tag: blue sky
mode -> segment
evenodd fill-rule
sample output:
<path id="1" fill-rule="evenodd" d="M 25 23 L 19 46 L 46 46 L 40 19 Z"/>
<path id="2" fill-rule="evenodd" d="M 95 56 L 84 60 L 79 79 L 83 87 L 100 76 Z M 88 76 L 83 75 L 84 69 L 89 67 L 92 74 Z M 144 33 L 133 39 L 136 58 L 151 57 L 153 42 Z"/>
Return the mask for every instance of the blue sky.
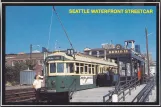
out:
<path id="1" fill-rule="evenodd" d="M 102 43 L 108 43 L 112 40 L 114 44 L 120 44 L 124 45 L 124 40 L 135 40 L 135 44 L 140 44 L 141 52 L 146 52 L 146 47 L 145 42 L 146 44 L 145 33 L 145 27 L 147 27 L 149 33 L 153 33 L 149 37 L 149 50 L 152 54 L 153 58 L 156 59 L 156 8 L 151 6 L 152 7 L 134 6 L 103 6 L 55 6 L 56 9 L 59 15 L 71 41 L 75 49 L 81 51 L 86 47 L 93 48 L 100 48 Z M 36 45 L 40 45 L 42 47 L 47 47 L 48 43 L 49 33 L 49 27 L 51 22 L 52 8 L 51 6 L 8 6 L 6 9 L 6 53 L 16 53 L 23 52 L 28 53 L 30 49 L 29 48 L 30 44 Z M 153 9 L 154 13 L 152 14 L 69 14 L 69 9 L 119 9 Z M 66 49 L 71 47 L 60 24 L 54 12 L 52 22 L 50 42 L 49 49 L 54 51 L 55 42 L 57 39 L 57 46 L 61 47 L 61 49 Z M 40 50 L 41 52 L 41 47 Z"/>

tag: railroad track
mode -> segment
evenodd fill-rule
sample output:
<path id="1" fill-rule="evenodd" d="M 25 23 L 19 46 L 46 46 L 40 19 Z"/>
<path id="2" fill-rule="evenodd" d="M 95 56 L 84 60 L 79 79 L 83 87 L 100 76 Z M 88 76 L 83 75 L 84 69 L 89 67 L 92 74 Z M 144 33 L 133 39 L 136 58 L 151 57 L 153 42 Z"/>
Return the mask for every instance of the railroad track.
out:
<path id="1" fill-rule="evenodd" d="M 6 90 L 5 93 L 5 101 L 6 103 L 11 102 L 27 102 L 35 100 L 35 92 L 33 88 L 26 88 L 24 89 L 20 89 Z"/>

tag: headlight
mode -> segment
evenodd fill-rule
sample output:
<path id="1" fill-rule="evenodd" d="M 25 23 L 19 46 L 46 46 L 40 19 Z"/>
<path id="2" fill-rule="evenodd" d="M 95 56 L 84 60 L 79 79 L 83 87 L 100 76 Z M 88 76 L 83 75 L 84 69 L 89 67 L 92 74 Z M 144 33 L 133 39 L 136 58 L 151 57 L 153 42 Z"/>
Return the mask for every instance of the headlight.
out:
<path id="1" fill-rule="evenodd" d="M 51 84 L 54 85 L 55 85 L 55 81 L 51 81 Z"/>

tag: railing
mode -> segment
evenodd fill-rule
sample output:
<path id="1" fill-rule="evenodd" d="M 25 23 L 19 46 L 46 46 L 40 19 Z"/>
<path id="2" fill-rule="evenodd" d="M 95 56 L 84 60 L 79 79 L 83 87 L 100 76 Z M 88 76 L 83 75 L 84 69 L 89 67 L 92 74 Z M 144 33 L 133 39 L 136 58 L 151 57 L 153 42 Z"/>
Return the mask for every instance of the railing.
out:
<path id="1" fill-rule="evenodd" d="M 136 86 L 141 84 L 140 83 L 137 77 L 132 79 L 133 79 L 126 84 L 120 87 L 124 89 L 117 93 L 119 97 L 122 94 L 122 97 L 121 98 L 118 98 L 118 101 L 120 101 L 121 99 L 123 99 L 123 101 L 125 101 L 125 98 L 127 94 L 131 95 L 131 90 L 133 90 L 134 88 L 136 89 Z M 128 91 L 127 90 L 128 90 Z M 127 91 L 127 92 L 126 91 Z"/>
<path id="2" fill-rule="evenodd" d="M 155 84 L 155 78 L 153 77 L 148 78 L 146 80 L 147 84 L 139 93 L 133 100 L 132 102 L 145 102 L 148 98 L 149 94 L 151 93 L 153 88 L 154 88 Z"/>
<path id="3" fill-rule="evenodd" d="M 74 93 L 76 90 L 76 79 L 74 79 L 72 83 L 69 87 L 68 89 L 69 91 L 69 100 L 73 98 L 72 97 Z"/>
<path id="4" fill-rule="evenodd" d="M 109 93 L 104 96 L 103 97 L 103 102 L 111 102 L 112 100 L 112 95 L 115 93 L 119 94 L 118 95 L 118 96 L 122 94 L 120 93 L 123 93 L 123 96 L 118 100 L 120 101 L 123 97 L 125 100 L 125 97 L 128 93 L 131 94 L 131 91 L 134 87 L 136 89 L 137 84 L 138 86 L 137 81 L 138 83 L 137 77 L 130 80 L 124 81 L 117 81 L 119 82 L 115 85 L 115 89 L 111 91 L 109 91 Z M 125 91 L 127 90 L 129 89 L 129 90 L 126 94 Z M 122 85 L 121 83 L 126 83 Z M 106 101 L 107 96 L 108 98 Z M 129 88 L 133 87 L 132 88 L 132 89 Z"/>

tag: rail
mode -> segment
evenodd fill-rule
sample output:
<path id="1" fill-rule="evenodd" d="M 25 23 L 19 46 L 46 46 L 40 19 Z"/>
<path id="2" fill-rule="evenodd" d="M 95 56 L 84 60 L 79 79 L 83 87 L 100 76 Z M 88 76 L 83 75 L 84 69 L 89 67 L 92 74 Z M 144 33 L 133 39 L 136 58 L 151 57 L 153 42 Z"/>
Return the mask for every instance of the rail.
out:
<path id="1" fill-rule="evenodd" d="M 152 93 L 152 89 L 154 88 L 155 84 L 155 78 L 153 77 L 149 77 L 151 78 L 147 78 L 146 82 L 147 84 L 139 93 L 133 100 L 132 102 L 145 102 L 148 98 L 149 94 Z"/>
<path id="2" fill-rule="evenodd" d="M 7 90 L 5 92 L 5 101 L 6 103 L 15 102 L 21 102 L 32 101 L 36 99 L 35 96 L 35 92 L 33 88 L 24 88 L 26 89 L 21 89 Z"/>
<path id="3" fill-rule="evenodd" d="M 136 89 L 136 86 L 140 85 L 140 83 L 137 77 L 136 78 L 134 78 L 126 84 L 121 87 L 124 87 L 122 91 L 118 92 L 118 96 L 120 96 L 122 94 L 122 97 L 118 98 L 118 101 L 119 101 L 123 99 L 123 101 L 125 101 L 125 98 L 127 94 L 131 95 L 131 90 L 133 90 L 134 88 Z M 128 91 L 127 90 L 128 90 Z M 127 92 L 126 92 L 127 91 Z"/>
<path id="4" fill-rule="evenodd" d="M 119 92 L 119 95 L 128 89 L 129 89 L 129 94 L 131 94 L 131 89 L 128 88 L 130 88 L 137 83 L 135 83 L 135 82 L 137 78 L 138 77 L 134 78 L 130 79 L 132 80 L 122 81 L 117 81 L 119 82 L 115 85 L 115 89 L 111 91 L 109 91 L 109 93 L 103 96 L 103 102 L 111 102 L 112 100 L 112 95 L 117 92 L 118 94 Z M 124 96 L 128 95 L 127 94 L 126 92 L 126 95 L 124 93 L 123 96 Z M 106 101 L 107 96 L 108 98 Z M 137 87 L 135 86 L 134 86 L 135 88 Z M 124 83 L 126 84 L 121 84 Z"/>
<path id="5" fill-rule="evenodd" d="M 69 91 L 69 100 L 73 98 L 72 97 L 74 93 L 76 90 L 76 79 L 74 79 L 72 83 L 69 87 L 68 89 Z"/>

